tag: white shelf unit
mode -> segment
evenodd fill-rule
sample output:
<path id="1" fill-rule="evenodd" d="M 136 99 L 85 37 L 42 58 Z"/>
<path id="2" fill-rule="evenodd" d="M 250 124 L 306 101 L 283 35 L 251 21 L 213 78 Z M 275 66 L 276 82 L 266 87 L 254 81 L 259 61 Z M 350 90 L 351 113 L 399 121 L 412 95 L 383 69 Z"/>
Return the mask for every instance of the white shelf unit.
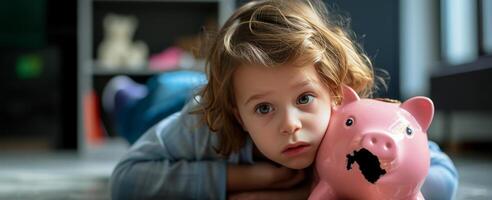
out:
<path id="1" fill-rule="evenodd" d="M 124 70 L 112 71 L 95 68 L 95 38 L 96 31 L 94 15 L 100 12 L 95 5 L 114 5 L 131 4 L 139 6 L 145 4 L 157 5 L 162 6 L 179 4 L 181 8 L 186 9 L 187 6 L 191 6 L 195 9 L 200 5 L 205 5 L 216 4 L 216 16 L 218 20 L 218 26 L 222 25 L 232 13 L 235 7 L 235 0 L 78 0 L 78 23 L 77 27 L 78 31 L 78 71 L 78 80 L 77 113 L 78 117 L 77 128 L 78 151 L 82 156 L 95 157 L 101 154 L 108 155 L 108 152 L 116 151 L 127 148 L 127 144 L 121 138 L 115 137 L 109 137 L 101 144 L 92 144 L 88 142 L 84 118 L 84 113 L 88 111 L 84 106 L 84 99 L 94 88 L 93 83 L 95 76 L 110 76 L 121 75 L 150 76 L 159 72 L 148 70 L 149 69 L 136 71 Z M 183 18 L 174 18 L 170 19 L 162 19 L 162 23 L 170 22 L 175 24 L 181 20 L 191 20 Z M 171 26 L 165 31 L 173 31 L 176 27 Z M 127 13 L 132 11 L 131 8 L 125 10 Z M 151 46 L 149 54 L 154 53 Z M 186 24 L 180 24 L 180 26 L 186 26 Z"/>

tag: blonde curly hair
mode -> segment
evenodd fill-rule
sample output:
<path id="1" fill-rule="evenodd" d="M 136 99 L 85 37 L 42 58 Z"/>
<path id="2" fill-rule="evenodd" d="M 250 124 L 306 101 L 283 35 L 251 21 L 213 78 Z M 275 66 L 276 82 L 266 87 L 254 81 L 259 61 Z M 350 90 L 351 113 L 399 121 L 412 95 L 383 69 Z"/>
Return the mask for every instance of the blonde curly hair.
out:
<path id="1" fill-rule="evenodd" d="M 345 84 L 351 87 L 363 98 L 372 95 L 375 78 L 371 62 L 358 45 L 353 42 L 345 27 L 336 20 L 329 20 L 328 10 L 321 0 L 262 0 L 249 2 L 242 6 L 228 19 L 209 44 L 206 69 L 209 83 L 200 91 L 200 106 L 196 112 L 202 114 L 204 120 L 211 130 L 217 134 L 220 142 L 217 148 L 218 153 L 225 155 L 236 152 L 244 145 L 247 135 L 234 115 L 235 101 L 233 86 L 233 73 L 238 66 L 248 64 L 261 65 L 267 67 L 276 67 L 288 62 L 314 63 L 316 69 L 323 81 L 329 88 L 336 103 L 341 101 L 341 85 Z"/>

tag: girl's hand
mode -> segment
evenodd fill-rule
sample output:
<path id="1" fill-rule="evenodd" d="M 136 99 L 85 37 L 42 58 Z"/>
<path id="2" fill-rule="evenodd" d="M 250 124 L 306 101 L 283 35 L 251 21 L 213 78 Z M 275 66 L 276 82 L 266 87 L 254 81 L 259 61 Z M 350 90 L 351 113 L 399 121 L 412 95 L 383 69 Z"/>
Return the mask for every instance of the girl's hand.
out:
<path id="1" fill-rule="evenodd" d="M 292 187 L 304 180 L 305 174 L 303 170 L 295 170 L 284 167 L 278 167 L 273 165 L 269 163 L 258 163 L 251 165 L 228 165 L 228 174 L 227 187 L 228 191 L 246 191 L 250 190 L 273 189 L 287 189 Z"/>
<path id="2" fill-rule="evenodd" d="M 279 197 L 272 194 L 268 194 L 270 193 L 266 191 L 250 191 L 248 192 L 242 192 L 236 193 L 229 195 L 227 199 L 230 200 L 267 200 L 280 199 Z"/>
<path id="3" fill-rule="evenodd" d="M 295 170 L 288 168 L 282 166 L 278 167 L 268 163 L 259 163 L 252 166 L 252 172 L 257 180 L 263 180 L 260 182 L 264 183 L 264 187 L 259 189 L 287 189 L 292 187 L 304 180 L 305 177 L 304 170 Z"/>
<path id="4" fill-rule="evenodd" d="M 230 200 L 273 200 L 277 199 L 286 200 L 297 200 L 301 199 L 303 200 L 308 199 L 310 192 L 310 188 L 311 190 L 310 184 L 305 184 L 291 189 L 277 190 L 269 190 L 251 191 L 234 193 L 229 195 L 228 198 Z"/>

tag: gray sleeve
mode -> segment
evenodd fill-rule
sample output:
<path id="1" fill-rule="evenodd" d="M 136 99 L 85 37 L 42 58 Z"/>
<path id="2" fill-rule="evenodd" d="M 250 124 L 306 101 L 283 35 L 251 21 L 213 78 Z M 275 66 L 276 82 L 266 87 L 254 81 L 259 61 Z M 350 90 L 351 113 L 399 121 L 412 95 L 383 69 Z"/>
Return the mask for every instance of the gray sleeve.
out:
<path id="1" fill-rule="evenodd" d="M 442 152 L 437 144 L 431 141 L 429 141 L 430 156 L 431 160 L 429 172 L 421 189 L 422 193 L 426 199 L 453 199 L 456 195 L 457 190 L 459 181 L 459 175 L 457 170 L 455 166 L 449 156 Z"/>
<path id="2" fill-rule="evenodd" d="M 198 116 L 190 114 L 185 111 L 173 115 L 160 122 L 144 134 L 131 148 L 117 165 L 114 170 L 110 182 L 112 199 L 225 199 L 226 191 L 226 169 L 227 161 L 216 154 L 212 147 L 217 141 L 215 135 L 210 133 L 206 127 L 200 124 Z"/>

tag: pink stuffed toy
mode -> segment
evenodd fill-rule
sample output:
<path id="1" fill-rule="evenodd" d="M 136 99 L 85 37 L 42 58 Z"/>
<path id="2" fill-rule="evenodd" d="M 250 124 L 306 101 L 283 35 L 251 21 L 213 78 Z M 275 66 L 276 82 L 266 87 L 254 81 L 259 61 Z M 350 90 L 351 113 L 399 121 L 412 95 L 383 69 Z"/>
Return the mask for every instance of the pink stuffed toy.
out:
<path id="1" fill-rule="evenodd" d="M 317 182 L 309 198 L 310 200 L 324 199 L 424 199 L 420 190 L 430 167 L 430 162 L 428 146 L 427 131 L 433 118 L 434 108 L 432 101 L 425 97 L 414 97 L 400 104 L 387 102 L 371 99 L 361 99 L 350 87 L 343 87 L 343 100 L 340 106 L 333 109 L 329 126 L 318 151 L 315 165 L 317 176 Z"/>

